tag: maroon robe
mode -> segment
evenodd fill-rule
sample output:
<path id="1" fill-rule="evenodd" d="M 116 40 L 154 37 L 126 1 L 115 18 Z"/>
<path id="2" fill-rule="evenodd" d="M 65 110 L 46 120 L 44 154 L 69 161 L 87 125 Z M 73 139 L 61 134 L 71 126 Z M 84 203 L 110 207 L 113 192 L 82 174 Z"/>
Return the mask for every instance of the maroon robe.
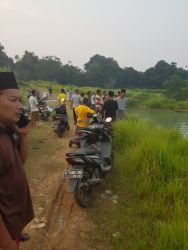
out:
<path id="1" fill-rule="evenodd" d="M 20 157 L 17 147 L 14 141 L 8 133 L 0 131 L 0 136 L 0 213 L 4 221 L 6 227 L 12 238 L 13 239 L 19 236 L 24 227 L 31 221 L 34 216 L 33 211 L 29 188 L 27 180 Z"/>

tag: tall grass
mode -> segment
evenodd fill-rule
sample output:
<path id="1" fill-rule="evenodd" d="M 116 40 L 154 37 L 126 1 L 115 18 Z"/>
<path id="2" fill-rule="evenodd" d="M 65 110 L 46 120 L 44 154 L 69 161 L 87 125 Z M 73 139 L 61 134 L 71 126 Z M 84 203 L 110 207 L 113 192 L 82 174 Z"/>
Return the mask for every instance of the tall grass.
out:
<path id="1" fill-rule="evenodd" d="M 157 128 L 153 125 L 149 123 L 142 123 L 130 117 L 129 119 L 115 124 L 114 145 L 114 169 L 109 177 L 106 185 L 115 193 L 119 195 L 118 204 L 109 208 L 106 204 L 102 204 L 100 200 L 96 207 L 92 210 L 97 223 L 104 225 L 100 231 L 101 235 L 107 235 L 108 242 L 112 249 L 122 249 L 167 250 L 188 249 L 188 150 L 188 139 L 185 139 L 176 131 Z M 113 231 L 119 231 L 119 236 L 115 238 L 110 237 Z M 96 216 L 96 212 L 101 214 Z"/>

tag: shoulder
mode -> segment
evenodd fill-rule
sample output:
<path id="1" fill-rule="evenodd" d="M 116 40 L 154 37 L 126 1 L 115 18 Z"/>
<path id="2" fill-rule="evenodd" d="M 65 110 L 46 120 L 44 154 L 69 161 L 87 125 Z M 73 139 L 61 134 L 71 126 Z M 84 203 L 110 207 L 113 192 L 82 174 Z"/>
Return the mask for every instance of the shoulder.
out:
<path id="1" fill-rule="evenodd" d="M 95 111 L 89 107 L 85 106 L 86 107 L 86 111 L 93 114 L 95 113 Z"/>

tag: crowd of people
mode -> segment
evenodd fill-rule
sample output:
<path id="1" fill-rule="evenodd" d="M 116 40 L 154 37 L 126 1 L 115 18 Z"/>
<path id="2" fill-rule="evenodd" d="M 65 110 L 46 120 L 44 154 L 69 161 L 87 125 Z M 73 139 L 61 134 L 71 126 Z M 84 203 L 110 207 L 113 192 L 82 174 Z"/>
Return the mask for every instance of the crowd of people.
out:
<path id="1" fill-rule="evenodd" d="M 113 90 L 107 91 L 103 91 L 103 92 L 99 89 L 96 90 L 96 93 L 89 91 L 85 94 L 81 93 L 79 89 L 73 90 L 67 92 L 63 87 L 61 91 L 57 97 L 58 105 L 66 105 L 70 102 L 70 108 L 72 109 L 73 113 L 74 124 L 80 127 L 86 126 L 90 120 L 87 117 L 87 113 L 95 113 L 99 114 L 104 118 L 111 117 L 113 121 L 120 120 L 124 118 L 126 109 L 127 108 L 126 89 L 122 89 L 115 94 Z M 40 109 L 37 96 L 37 90 L 32 90 L 28 99 L 31 113 L 31 127 L 35 127 L 38 119 L 38 114 Z M 52 86 L 51 84 L 47 91 L 44 92 L 43 97 L 46 101 L 52 94 Z M 83 123 L 80 121 L 84 120 Z"/>
<path id="2" fill-rule="evenodd" d="M 96 113 L 100 115 L 104 118 L 111 117 L 114 121 L 123 119 L 125 116 L 125 112 L 127 107 L 126 90 L 127 89 L 123 89 L 120 91 L 115 95 L 114 91 L 110 90 L 107 94 L 106 91 L 101 92 L 101 90 L 97 89 L 96 93 L 92 93 L 91 91 L 88 91 L 86 95 L 82 95 L 79 90 L 80 89 L 77 89 L 73 92 L 67 94 L 66 93 L 64 89 L 61 90 L 62 93 L 58 96 L 59 103 L 61 103 L 62 98 L 64 102 L 68 100 L 70 101 L 70 107 L 73 111 L 74 124 L 79 128 L 83 128 L 84 127 L 89 123 L 89 119 L 87 115 L 89 113 L 93 114 Z"/>
<path id="3" fill-rule="evenodd" d="M 125 113 L 127 106 L 126 89 L 122 89 L 116 93 L 110 89 L 108 92 L 106 90 L 102 91 L 99 89 L 96 90 L 96 92 L 89 91 L 85 94 L 79 91 L 79 89 L 66 91 L 63 87 L 57 97 L 58 105 L 65 105 L 70 103 L 70 107 L 73 111 L 74 124 L 80 127 L 80 121 L 84 119 L 85 120 L 83 124 L 88 124 L 89 119 L 86 119 L 86 111 L 93 113 L 93 109 L 97 114 L 99 114 L 104 118 L 111 117 L 113 121 L 121 120 L 125 117 Z M 39 117 L 40 106 L 38 100 L 39 99 L 37 96 L 38 93 L 35 89 L 29 92 L 28 100 L 31 113 L 31 127 L 36 127 L 36 122 L 38 121 Z M 53 92 L 52 83 L 44 92 L 41 98 L 45 100 L 49 99 L 52 95 Z M 81 113 L 80 110 L 84 110 Z M 83 112 L 85 114 L 83 117 Z"/>

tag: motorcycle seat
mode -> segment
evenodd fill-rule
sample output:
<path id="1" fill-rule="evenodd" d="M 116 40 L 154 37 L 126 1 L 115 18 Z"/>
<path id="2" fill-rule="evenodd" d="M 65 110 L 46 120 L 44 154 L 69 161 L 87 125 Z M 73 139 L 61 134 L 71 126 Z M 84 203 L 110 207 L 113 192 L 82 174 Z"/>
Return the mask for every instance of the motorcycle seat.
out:
<path id="1" fill-rule="evenodd" d="M 86 147 L 88 148 L 83 148 L 79 149 L 72 153 L 67 153 L 67 156 L 74 156 L 79 155 L 77 156 L 84 155 L 96 155 L 98 154 L 98 150 L 94 148 L 90 147 Z"/>

